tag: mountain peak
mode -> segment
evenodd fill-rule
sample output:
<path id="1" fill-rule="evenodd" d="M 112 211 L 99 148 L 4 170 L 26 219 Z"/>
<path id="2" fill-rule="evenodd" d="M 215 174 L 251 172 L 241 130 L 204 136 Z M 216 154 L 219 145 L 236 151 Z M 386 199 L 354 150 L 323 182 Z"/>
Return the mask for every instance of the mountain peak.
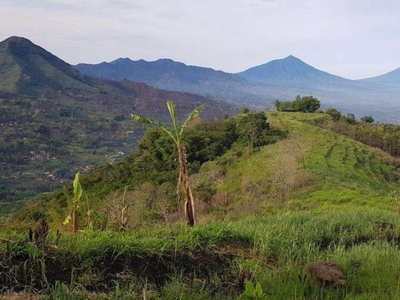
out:
<path id="1" fill-rule="evenodd" d="M 3 41 L 4 42 L 14 42 L 21 43 L 25 42 L 32 43 L 29 39 L 22 37 L 14 36 L 12 36 L 8 38 Z"/>
<path id="2" fill-rule="evenodd" d="M 343 82 L 348 80 L 322 71 L 321 71 L 309 65 L 293 55 L 290 55 L 282 59 L 273 60 L 267 63 L 249 69 L 236 75 L 241 76 L 249 81 L 258 82 L 269 84 L 278 84 L 303 85 L 307 84 L 313 86 L 324 84 L 331 84 L 334 82 Z"/>
<path id="3" fill-rule="evenodd" d="M 296 60 L 300 60 L 298 58 L 292 55 L 290 55 L 286 57 L 282 60 L 291 60 L 295 59 Z"/>
<path id="4" fill-rule="evenodd" d="M 155 61 L 154 62 L 154 63 L 165 64 L 170 64 L 168 65 L 177 64 L 182 64 L 184 63 L 176 62 L 174 60 L 167 58 L 161 58 Z"/>
<path id="5" fill-rule="evenodd" d="M 23 48 L 30 47 L 34 46 L 34 44 L 29 40 L 23 37 L 11 36 L 0 43 L 0 48 L 7 49 Z"/>
<path id="6" fill-rule="evenodd" d="M 68 86 L 72 89 L 80 88 L 94 90 L 92 87 L 88 87 L 85 82 L 90 80 L 65 62 L 39 46 L 27 39 L 22 37 L 13 36 L 1 42 L 0 43 L 0 66 L 4 65 L 7 71 L 0 72 L 0 83 L 9 71 L 15 76 L 7 77 L 8 84 L 6 87 L 7 92 L 2 92 L 5 94 L 18 94 L 34 96 L 42 93 L 48 90 L 59 90 Z"/>
<path id="7" fill-rule="evenodd" d="M 286 63 L 297 64 L 301 64 L 309 66 L 308 65 L 300 59 L 292 55 L 290 55 L 282 59 L 278 59 L 271 61 L 274 62 Z"/>
<path id="8" fill-rule="evenodd" d="M 123 58 L 119 58 L 109 63 L 111 64 L 126 63 L 132 62 L 132 60 L 130 58 L 127 57 Z"/>
<path id="9" fill-rule="evenodd" d="M 44 49 L 30 41 L 29 39 L 22 37 L 12 36 L 1 42 L 0 43 L 0 49 L 12 55 L 20 58 L 25 60 L 25 56 L 30 55 L 37 55 L 49 57 L 51 54 Z"/>

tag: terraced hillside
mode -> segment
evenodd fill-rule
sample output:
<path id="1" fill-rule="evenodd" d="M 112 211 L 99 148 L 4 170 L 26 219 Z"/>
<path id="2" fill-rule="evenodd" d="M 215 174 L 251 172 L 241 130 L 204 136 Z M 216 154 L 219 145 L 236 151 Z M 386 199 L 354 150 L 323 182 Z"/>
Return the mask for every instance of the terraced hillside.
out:
<path id="1" fill-rule="evenodd" d="M 323 114 L 309 115 L 286 113 L 268 113 L 268 119 L 272 126 L 278 127 L 289 132 L 289 139 L 262 148 L 248 156 L 236 158 L 226 171 L 226 176 L 222 182 L 217 185 L 220 190 L 226 190 L 233 203 L 238 200 L 248 206 L 247 201 L 254 201 L 269 206 L 276 207 L 270 203 L 279 202 L 286 208 L 299 209 L 320 209 L 340 206 L 366 206 L 384 208 L 394 208 L 394 201 L 390 193 L 398 189 L 399 172 L 396 167 L 387 163 L 393 160 L 389 155 L 378 149 L 369 147 L 356 141 L 328 130 L 304 123 L 303 119 L 318 118 L 328 118 Z M 215 161 L 209 165 L 219 165 Z M 198 176 L 204 179 L 204 173 Z"/>

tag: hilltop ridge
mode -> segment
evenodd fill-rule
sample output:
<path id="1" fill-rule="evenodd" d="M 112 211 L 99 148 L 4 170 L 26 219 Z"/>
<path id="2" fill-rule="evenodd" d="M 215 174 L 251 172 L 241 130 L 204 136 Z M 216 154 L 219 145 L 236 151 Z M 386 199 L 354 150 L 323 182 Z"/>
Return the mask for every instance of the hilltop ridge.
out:
<path id="1" fill-rule="evenodd" d="M 11 37 L 0 43 L 0 93 L 7 94 L 37 96 L 41 93 L 53 90 L 76 90 L 81 91 L 94 92 L 98 90 L 94 86 L 96 80 L 85 75 L 79 72 L 70 65 L 39 46 L 34 44 L 26 38 L 18 37 Z"/>

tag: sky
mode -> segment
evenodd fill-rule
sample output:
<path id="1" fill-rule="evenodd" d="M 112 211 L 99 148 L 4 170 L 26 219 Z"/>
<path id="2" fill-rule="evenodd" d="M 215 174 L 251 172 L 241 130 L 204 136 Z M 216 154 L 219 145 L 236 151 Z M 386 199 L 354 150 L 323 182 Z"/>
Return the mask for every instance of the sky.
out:
<path id="1" fill-rule="evenodd" d="M 400 67 L 400 1 L 395 0 L 204 0 L 15 0 L 0 0 L 0 41 L 14 35 L 27 38 L 70 64 L 110 62 L 120 57 L 128 57 L 134 60 L 144 59 L 150 62 L 162 58 L 168 58 L 190 65 L 202 66 L 233 73 L 239 72 L 255 66 L 292 55 L 321 70 L 350 79 L 358 79 L 381 75 Z"/>

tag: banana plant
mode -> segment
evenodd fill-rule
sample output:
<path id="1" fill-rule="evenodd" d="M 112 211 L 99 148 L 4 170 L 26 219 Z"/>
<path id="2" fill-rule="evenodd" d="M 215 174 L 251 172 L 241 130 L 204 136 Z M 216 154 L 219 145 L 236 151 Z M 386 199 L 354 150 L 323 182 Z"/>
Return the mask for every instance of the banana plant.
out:
<path id="1" fill-rule="evenodd" d="M 177 192 L 180 193 L 180 189 L 182 186 L 185 198 L 184 209 L 187 225 L 194 226 L 196 221 L 195 216 L 194 200 L 193 197 L 189 182 L 189 177 L 187 163 L 186 149 L 184 145 L 183 136 L 184 129 L 188 126 L 189 122 L 199 115 L 199 113 L 207 106 L 204 104 L 199 106 L 192 111 L 187 117 L 183 124 L 179 128 L 177 119 L 176 119 L 174 103 L 171 101 L 167 101 L 167 106 L 172 122 L 172 130 L 167 129 L 164 125 L 159 122 L 154 121 L 138 114 L 132 113 L 131 117 L 133 120 L 143 124 L 156 126 L 167 133 L 172 139 L 176 146 L 178 152 L 179 168 L 178 188 Z"/>
<path id="2" fill-rule="evenodd" d="M 74 196 L 72 200 L 72 210 L 70 214 L 68 215 L 63 223 L 65 225 L 72 221 L 72 232 L 76 233 L 78 230 L 78 219 L 77 212 L 81 201 L 80 201 L 82 194 L 83 191 L 81 185 L 79 181 L 80 176 L 80 172 L 76 173 L 75 178 L 73 182 L 73 192 Z"/>

